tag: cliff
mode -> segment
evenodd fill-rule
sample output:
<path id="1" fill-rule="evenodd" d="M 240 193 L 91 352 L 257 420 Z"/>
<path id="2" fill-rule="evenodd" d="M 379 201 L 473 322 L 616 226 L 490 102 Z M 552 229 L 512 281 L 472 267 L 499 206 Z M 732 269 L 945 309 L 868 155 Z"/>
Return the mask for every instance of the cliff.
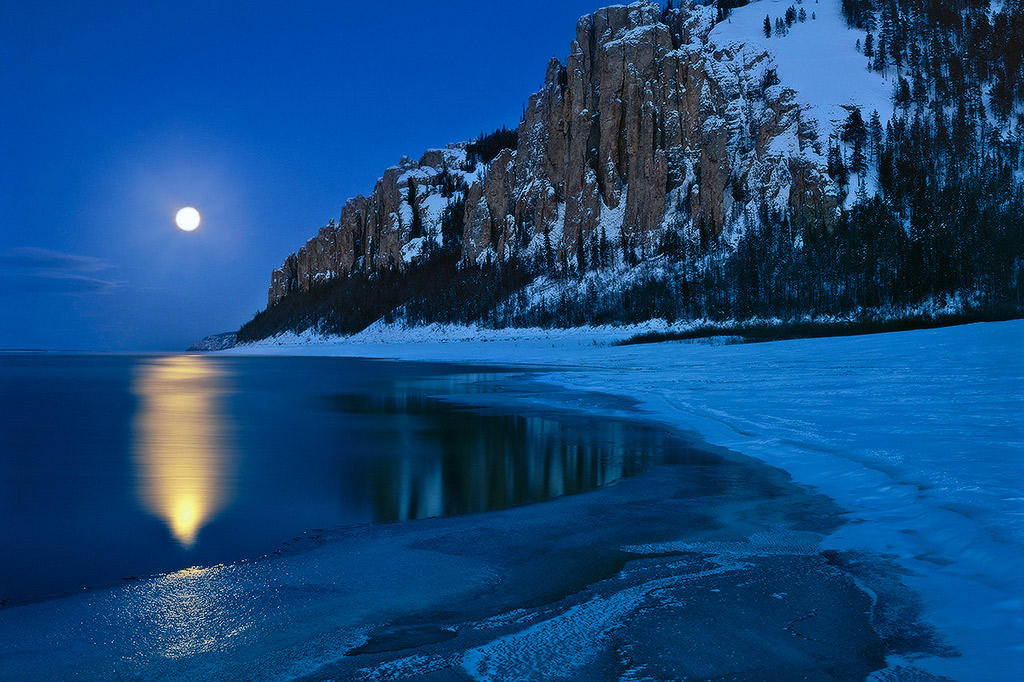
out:
<path id="1" fill-rule="evenodd" d="M 685 1 L 684 7 L 663 9 L 650 1 L 603 9 L 579 19 L 566 61 L 550 60 L 541 89 L 530 97 L 517 128 L 431 151 L 387 170 L 368 196 L 358 196 L 273 274 L 266 308 L 238 331 L 241 343 L 289 332 L 349 335 L 375 324 L 573 327 L 582 325 L 701 322 L 915 319 L 931 310 L 972 319 L 1000 319 L 1024 312 L 1024 71 L 1024 14 L 1019 3 L 968 3 L 948 11 L 922 12 L 918 0 L 718 3 L 716 8 Z"/>
<path id="2" fill-rule="evenodd" d="M 236 332 L 227 332 L 207 336 L 192 344 L 187 350 L 191 352 L 208 352 L 224 350 L 236 346 L 237 336 Z"/>
<path id="3" fill-rule="evenodd" d="M 709 37 L 715 24 L 715 9 L 696 5 L 665 11 L 653 3 L 604 8 L 579 20 L 566 62 L 550 61 L 542 89 L 531 97 L 518 131 L 518 145 L 482 162 L 469 152 L 465 143 L 427 152 L 417 161 L 404 160 L 384 173 L 370 194 L 347 201 L 337 222 L 331 221 L 272 274 L 268 306 L 295 289 L 306 291 L 314 284 L 351 272 L 407 267 L 443 241 L 441 220 L 447 207 L 462 200 L 460 255 L 465 260 L 531 254 L 549 248 L 561 262 L 573 263 L 599 239 L 628 244 L 640 260 L 652 254 L 665 229 L 678 229 L 684 238 L 701 243 L 745 229 L 746 208 L 763 202 L 778 210 L 831 209 L 838 200 L 825 172 L 825 153 L 812 120 L 805 120 L 793 90 L 778 82 L 771 54 L 741 45 L 721 45 Z"/>

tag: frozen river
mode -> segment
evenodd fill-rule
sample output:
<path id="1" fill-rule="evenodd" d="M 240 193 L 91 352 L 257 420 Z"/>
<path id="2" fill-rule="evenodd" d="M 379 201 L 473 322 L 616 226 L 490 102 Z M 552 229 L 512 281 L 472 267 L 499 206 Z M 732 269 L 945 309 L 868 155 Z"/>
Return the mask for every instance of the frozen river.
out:
<path id="1" fill-rule="evenodd" d="M 565 411 L 460 410 L 450 398 L 499 391 L 514 374 L 493 369 L 342 358 L 246 358 L 193 355 L 133 356 L 27 354 L 0 356 L 0 407 L 5 445 L 0 463 L 0 548 L 0 599 L 7 607 L 185 568 L 257 558 L 339 526 L 402 521 L 492 511 L 601 487 L 678 455 L 683 443 L 663 430 L 629 420 L 596 418 Z"/>

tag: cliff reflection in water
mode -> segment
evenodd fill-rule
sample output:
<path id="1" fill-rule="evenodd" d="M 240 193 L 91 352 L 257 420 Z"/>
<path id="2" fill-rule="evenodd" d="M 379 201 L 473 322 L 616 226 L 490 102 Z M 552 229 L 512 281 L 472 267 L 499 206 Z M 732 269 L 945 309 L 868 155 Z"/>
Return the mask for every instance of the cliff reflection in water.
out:
<path id="1" fill-rule="evenodd" d="M 233 460 L 227 441 L 226 425 L 218 403 L 224 388 L 224 374 L 215 364 L 204 358 L 188 355 L 155 359 L 140 365 L 131 389 L 141 402 L 134 423 L 134 459 L 138 496 L 148 510 L 163 519 L 179 543 L 187 548 L 193 545 L 200 530 L 228 501 Z"/>
<path id="2" fill-rule="evenodd" d="M 367 463 L 368 470 L 357 478 L 365 482 L 363 493 L 376 521 L 388 522 L 491 511 L 594 489 L 638 473 L 663 460 L 668 443 L 665 433 L 633 422 L 572 417 L 521 416 L 462 409 L 424 395 L 397 390 L 391 394 L 339 396 L 337 406 L 343 412 L 382 416 L 408 415 L 408 428 L 379 431 L 374 436 L 379 454 Z"/>

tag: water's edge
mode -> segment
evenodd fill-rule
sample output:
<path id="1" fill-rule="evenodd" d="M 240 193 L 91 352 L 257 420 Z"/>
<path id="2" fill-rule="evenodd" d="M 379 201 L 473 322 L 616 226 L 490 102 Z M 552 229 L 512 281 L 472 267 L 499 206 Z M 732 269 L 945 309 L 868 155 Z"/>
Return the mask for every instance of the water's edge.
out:
<path id="1" fill-rule="evenodd" d="M 46 613 L 105 615 L 111 600 L 147 611 L 180 601 L 183 595 L 240 594 L 225 607 L 231 616 L 185 613 L 184 629 L 164 624 L 156 631 L 121 632 L 115 617 L 111 640 L 156 639 L 135 659 L 147 667 L 90 652 L 84 668 L 148 677 L 187 677 L 199 666 L 220 676 L 344 678 L 402 673 L 426 675 L 440 671 L 483 678 L 530 670 L 538 677 L 568 669 L 578 679 L 618 677 L 638 670 L 697 676 L 734 673 L 738 652 L 753 667 L 796 676 L 830 671 L 839 679 L 859 679 L 885 667 L 886 656 L 943 652 L 894 566 L 866 553 L 822 551 L 822 540 L 848 521 L 835 503 L 810 487 L 795 484 L 785 471 L 706 442 L 697 435 L 643 413 L 637 401 L 607 393 L 566 389 L 542 379 L 551 367 L 501 367 L 470 363 L 496 378 L 486 392 L 439 392 L 432 397 L 466 409 L 532 415 L 558 413 L 628 419 L 668 431 L 697 453 L 683 467 L 664 466 L 606 488 L 501 511 L 388 525 L 360 524 L 302 536 L 255 560 L 161 574 L 124 586 L 0 613 L 0 635 L 5 615 L 37 621 L 37 634 L 47 640 L 54 635 Z M 377 578 L 368 574 L 383 568 L 391 595 L 369 605 L 342 594 L 312 606 L 306 593 L 312 582 L 332 591 L 352 584 L 368 595 L 378 594 Z M 731 468 L 720 494 L 710 496 L 692 484 L 705 466 Z M 271 632 L 292 626 L 289 645 L 267 652 L 263 622 Z M 277 622 L 263 610 L 272 606 L 303 615 L 303 627 Z M 17 647 L 0 654 L 0 662 L 31 663 Z M 237 643 L 221 647 L 217 639 L 248 631 Z M 758 642 L 746 641 L 735 651 L 736 632 L 749 632 Z M 254 613 L 238 605 L 255 599 L 267 603 Z M 689 632 L 689 643 L 678 642 L 678 632 Z M 349 623 L 338 630 L 339 611 Z M 566 647 L 566 636 L 580 640 Z"/>

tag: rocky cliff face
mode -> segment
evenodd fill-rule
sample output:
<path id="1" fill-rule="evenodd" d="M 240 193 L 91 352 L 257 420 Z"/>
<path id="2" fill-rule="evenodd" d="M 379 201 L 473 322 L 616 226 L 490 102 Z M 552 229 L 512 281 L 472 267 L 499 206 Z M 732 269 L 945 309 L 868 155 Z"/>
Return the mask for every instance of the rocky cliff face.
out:
<path id="1" fill-rule="evenodd" d="M 523 256 L 551 249 L 560 261 L 572 263 L 599 238 L 629 248 L 640 258 L 653 254 L 664 231 L 672 229 L 694 244 L 741 232 L 761 202 L 781 211 L 832 210 L 837 200 L 825 173 L 824 140 L 818 140 L 813 121 L 805 118 L 793 92 L 775 78 L 771 55 L 735 45 L 718 45 L 710 36 L 715 16 L 714 8 L 691 6 L 665 11 L 655 4 L 642 2 L 627 6 L 610 7 L 579 19 L 566 63 L 550 61 L 542 90 L 532 95 L 518 130 L 518 148 L 502 151 L 486 164 L 475 163 L 465 143 L 427 152 L 417 162 L 406 160 L 386 171 L 370 195 L 348 200 L 338 221 L 332 221 L 273 273 L 267 304 L 273 304 L 292 289 L 302 289 L 356 269 L 404 268 L 442 244 L 441 223 L 446 207 L 463 199 L 461 254 L 462 259 Z"/>
<path id="2" fill-rule="evenodd" d="M 191 345 L 186 351 L 212 352 L 229 349 L 236 345 L 237 337 L 237 332 L 227 332 L 207 336 Z"/>

